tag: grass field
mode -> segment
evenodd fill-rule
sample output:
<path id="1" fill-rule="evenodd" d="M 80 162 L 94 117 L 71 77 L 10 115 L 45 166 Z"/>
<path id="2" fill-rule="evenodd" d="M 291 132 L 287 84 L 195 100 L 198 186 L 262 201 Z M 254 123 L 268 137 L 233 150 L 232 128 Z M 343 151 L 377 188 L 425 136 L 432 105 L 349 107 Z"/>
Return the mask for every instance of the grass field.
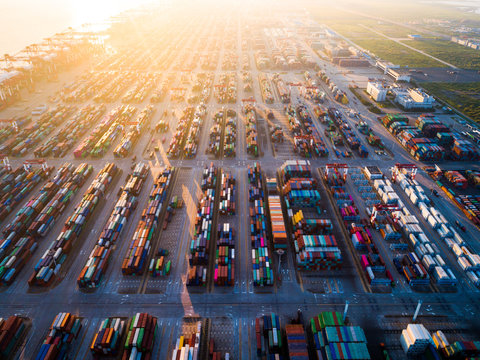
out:
<path id="1" fill-rule="evenodd" d="M 471 83 L 422 83 L 422 86 L 433 95 L 460 111 L 474 120 L 480 123 L 480 82 L 475 82 Z"/>
<path id="2" fill-rule="evenodd" d="M 429 40 L 411 41 L 403 41 L 408 45 L 425 52 L 440 59 L 450 63 L 460 68 L 480 70 L 480 51 L 476 50 L 445 40 Z"/>
<path id="3" fill-rule="evenodd" d="M 426 56 L 418 53 L 399 44 L 387 39 L 375 39 L 369 40 L 360 39 L 353 41 L 359 46 L 370 51 L 380 58 L 402 66 L 417 67 L 446 67 L 441 63 L 437 62 L 437 61 Z"/>

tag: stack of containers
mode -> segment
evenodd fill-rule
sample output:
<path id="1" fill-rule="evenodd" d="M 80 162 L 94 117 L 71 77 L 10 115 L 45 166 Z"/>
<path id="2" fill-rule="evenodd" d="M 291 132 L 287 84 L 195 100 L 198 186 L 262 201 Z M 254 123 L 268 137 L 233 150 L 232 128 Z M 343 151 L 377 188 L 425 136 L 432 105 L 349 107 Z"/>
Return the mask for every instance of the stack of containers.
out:
<path id="1" fill-rule="evenodd" d="M 415 180 L 408 178 L 405 174 L 401 173 L 397 177 L 401 188 L 409 195 L 412 202 L 420 209 L 422 216 L 426 221 L 438 234 L 440 239 L 444 241 L 449 249 L 454 253 L 460 266 L 467 276 L 478 286 L 480 282 L 476 281 L 477 273 L 480 277 L 480 257 L 472 251 L 455 229 L 449 223 L 443 214 L 430 204 L 430 202 L 424 191 L 423 187 Z M 409 234 L 409 239 L 422 263 L 439 285 L 448 285 L 452 286 L 456 285 L 458 281 L 450 268 L 445 263 L 434 243 L 429 241 L 428 237 L 422 232 Z"/>
<path id="2" fill-rule="evenodd" d="M 98 106 L 88 105 L 85 107 L 65 125 L 64 130 L 67 134 L 66 138 L 63 141 L 57 142 L 51 150 L 54 157 L 61 157 L 65 155 L 68 150 L 72 148 L 76 141 L 82 137 L 100 118 L 105 113 L 105 105 L 103 104 Z"/>
<path id="3" fill-rule="evenodd" d="M 131 320 L 128 329 L 127 337 L 124 345 L 124 349 L 121 360 L 150 360 L 152 357 L 152 352 L 158 327 L 157 322 L 157 318 L 145 313 L 137 313 Z"/>
<path id="4" fill-rule="evenodd" d="M 225 215 L 235 215 L 235 201 L 236 197 L 235 188 L 236 183 L 235 179 L 231 174 L 227 172 L 223 172 L 221 176 L 221 182 L 220 197 L 219 210 L 220 214 Z"/>
<path id="5" fill-rule="evenodd" d="M 73 144 L 76 140 L 86 132 L 93 123 L 95 121 L 100 117 L 105 110 L 105 106 L 100 106 L 96 107 L 92 105 L 88 105 L 76 113 L 76 115 L 66 122 L 61 130 L 47 141 L 34 150 L 34 155 L 37 157 L 45 157 L 50 155 L 51 153 L 55 156 L 62 156 Z"/>
<path id="6" fill-rule="evenodd" d="M 296 257 L 297 269 L 303 271 L 309 271 L 332 270 L 341 268 L 342 261 L 341 252 L 337 245 L 335 238 L 330 235 L 333 227 L 330 219 L 305 218 L 304 211 L 308 208 L 314 208 L 319 214 L 319 208 L 320 196 L 316 186 L 316 182 L 312 175 L 309 161 L 288 161 L 280 168 L 280 176 L 283 181 L 283 193 L 288 195 L 285 201 L 288 215 L 292 224 L 294 234 L 293 243 L 295 249 Z M 310 199 L 305 201 L 296 195 L 304 193 L 313 195 Z"/>
<path id="7" fill-rule="evenodd" d="M 23 199 L 27 196 L 40 181 L 46 177 L 46 173 L 41 169 L 35 169 L 30 172 L 26 171 L 22 166 L 13 171 L 8 171 L 3 167 L 0 180 L 0 221 L 3 221 Z"/>
<path id="8" fill-rule="evenodd" d="M 98 330 L 95 334 L 90 346 L 90 350 L 93 356 L 97 356 L 101 357 L 106 356 L 113 356 L 117 355 L 123 337 L 125 333 L 126 325 L 125 321 L 120 318 L 107 318 L 101 322 Z"/>
<path id="9" fill-rule="evenodd" d="M 203 193 L 198 205 L 194 236 L 190 243 L 189 266 L 187 277 L 187 285 L 206 285 L 208 264 L 209 260 L 208 256 L 212 234 L 212 225 L 215 212 L 215 198 L 217 186 L 218 170 L 212 163 L 204 169 L 202 181 L 202 186 Z"/>
<path id="10" fill-rule="evenodd" d="M 35 237 L 39 236 L 44 237 L 53 226 L 56 220 L 63 212 L 77 192 L 84 184 L 86 180 L 93 171 L 93 166 L 83 163 L 76 168 L 71 177 L 56 193 L 54 196 L 35 219 L 27 230 L 28 234 Z"/>
<path id="11" fill-rule="evenodd" d="M 202 338 L 202 324 L 200 320 L 196 324 L 196 330 L 191 334 L 187 335 L 183 334 L 176 340 L 176 344 L 174 349 L 172 353 L 171 360 L 196 360 L 199 358 L 200 346 Z"/>
<path id="12" fill-rule="evenodd" d="M 433 345 L 433 341 L 431 336 L 428 330 L 421 324 L 408 324 L 407 328 L 403 330 L 400 338 L 400 342 L 402 347 L 404 351 L 407 356 L 418 356 L 424 353 L 429 344 Z"/>
<path id="13" fill-rule="evenodd" d="M 235 118 L 229 116 L 226 120 L 225 125 L 224 148 L 224 156 L 227 157 L 235 157 L 236 153 L 236 123 Z"/>
<path id="14" fill-rule="evenodd" d="M 24 319 L 15 315 L 11 316 L 7 319 L 0 318 L 0 357 L 3 359 L 8 359 L 13 358 L 14 353 L 26 330 L 26 327 Z"/>
<path id="15" fill-rule="evenodd" d="M 86 157 L 91 150 L 93 146 L 98 140 L 105 132 L 109 128 L 112 123 L 114 123 L 119 116 L 121 111 L 121 107 L 118 107 L 103 117 L 93 130 L 91 134 L 85 139 L 82 142 L 74 151 L 75 158 L 82 158 Z"/>
<path id="16" fill-rule="evenodd" d="M 135 107 L 128 105 L 123 105 L 117 118 L 104 133 L 103 133 L 95 144 L 90 152 L 91 155 L 95 157 L 99 157 L 103 156 L 123 128 L 132 118 L 136 111 Z"/>
<path id="17" fill-rule="evenodd" d="M 53 132 L 74 110 L 74 106 L 68 106 L 58 105 L 57 107 L 43 114 L 36 123 L 40 126 L 23 138 L 20 136 L 23 134 L 18 134 L 14 137 L 15 141 L 21 140 L 12 148 L 5 150 L 10 150 L 9 153 L 14 156 L 23 156 L 31 149 L 47 136 Z"/>
<path id="18" fill-rule="evenodd" d="M 291 360 L 309 360 L 307 344 L 305 336 L 305 331 L 303 325 L 299 324 L 289 324 L 285 326 L 287 343 L 288 349 L 288 354 Z"/>
<path id="19" fill-rule="evenodd" d="M 149 275 L 153 277 L 168 275 L 170 274 L 171 268 L 171 260 L 166 261 L 165 256 L 161 256 L 158 258 L 152 258 L 149 267 Z"/>
<path id="20" fill-rule="evenodd" d="M 257 349 L 257 356 L 262 357 L 267 356 L 267 358 L 278 358 L 283 351 L 282 335 L 280 321 L 278 315 L 272 313 L 269 315 L 265 315 L 256 319 L 255 322 L 256 339 Z"/>
<path id="21" fill-rule="evenodd" d="M 233 226 L 228 223 L 219 224 L 218 229 L 215 265 L 214 281 L 215 285 L 222 286 L 233 286 L 234 282 L 235 264 L 235 235 Z"/>
<path id="22" fill-rule="evenodd" d="M 209 144 L 207 149 L 207 153 L 210 153 L 216 156 L 220 154 L 221 134 L 222 130 L 221 129 L 223 125 L 224 114 L 220 111 L 215 114 L 213 118 L 214 123 L 210 130 L 209 135 Z"/>
<path id="23" fill-rule="evenodd" d="M 352 196 L 346 191 L 343 175 L 339 172 L 337 168 L 335 168 L 331 171 L 329 171 L 326 177 L 326 182 L 329 187 L 333 197 L 334 198 L 339 209 L 340 214 L 345 222 L 359 222 L 360 220 L 359 210 L 356 206 Z"/>
<path id="24" fill-rule="evenodd" d="M 366 338 L 362 329 L 357 326 L 345 326 L 341 314 L 337 312 L 324 312 L 312 318 L 310 322 L 310 326 L 313 336 L 317 360 L 338 360 L 342 359 L 349 360 L 369 360 L 370 356 L 368 351 Z"/>
<path id="25" fill-rule="evenodd" d="M 86 224 L 91 217 L 98 203 L 105 195 L 114 178 L 118 172 L 118 168 L 113 163 L 107 163 L 104 168 L 100 171 L 69 218 L 68 217 L 58 237 L 53 241 L 35 266 L 34 271 L 28 281 L 29 285 L 35 285 L 46 286 L 50 285 L 57 276 L 70 251 L 76 240 L 78 240 Z"/>
<path id="26" fill-rule="evenodd" d="M 167 151 L 167 155 L 171 157 L 178 157 L 183 149 L 184 144 L 187 134 L 187 132 L 190 127 L 191 122 L 194 116 L 194 107 L 189 107 L 184 110 L 182 117 L 179 120 L 176 129 L 175 133 L 174 133 L 170 142 L 169 147 Z"/>
<path id="27" fill-rule="evenodd" d="M 130 216 L 137 206 L 137 196 L 144 183 L 149 171 L 149 167 L 141 162 L 136 168 L 131 178 L 127 179 L 127 183 L 122 192 L 94 247 L 89 256 L 85 265 L 78 276 L 77 281 L 80 288 L 95 288 L 99 286 L 103 276 L 107 269 L 115 245 L 127 223 Z M 128 185 L 133 183 L 136 185 Z"/>
<path id="28" fill-rule="evenodd" d="M 114 156 L 123 158 L 127 156 L 132 150 L 143 128 L 147 126 L 153 114 L 155 109 L 152 105 L 148 105 L 146 108 L 141 111 L 134 122 L 135 124 L 130 127 L 130 129 L 125 132 L 119 144 L 114 151 Z"/>
<path id="29" fill-rule="evenodd" d="M 457 341 L 452 344 L 446 347 L 442 352 L 443 355 L 448 358 L 473 359 L 477 359 L 480 355 L 480 341 Z"/>
<path id="30" fill-rule="evenodd" d="M 265 214 L 263 183 L 263 174 L 259 164 L 255 163 L 248 167 L 248 178 L 250 186 L 249 206 L 250 220 L 250 231 L 252 258 L 253 276 L 254 286 L 268 286 L 273 285 L 273 271 L 270 260 L 269 253 L 269 246 L 267 242 Z"/>
<path id="31" fill-rule="evenodd" d="M 32 197 L 17 213 L 17 215 L 9 225 L 4 229 L 5 238 L 0 245 L 0 278 L 4 284 L 9 285 L 15 278 L 34 252 L 37 246 L 36 239 L 30 236 L 25 236 L 26 231 L 34 219 L 42 210 L 48 202 L 64 184 L 70 180 L 74 169 L 73 165 L 66 162 L 58 171 L 54 178 L 45 184 L 36 196 Z"/>
<path id="32" fill-rule="evenodd" d="M 285 225 L 281 203 L 279 195 L 268 195 L 268 204 L 270 220 L 272 234 L 272 238 L 274 249 L 287 249 L 287 236 L 286 232 Z"/>
<path id="33" fill-rule="evenodd" d="M 341 252 L 333 235 L 301 235 L 297 234 L 295 238 L 294 243 L 296 255 L 297 267 L 300 270 L 309 271 L 332 270 L 336 270 L 341 269 L 343 260 L 342 259 Z"/>
<path id="34" fill-rule="evenodd" d="M 67 357 L 70 345 L 77 337 L 82 327 L 82 320 L 77 316 L 64 312 L 58 314 L 55 318 L 49 329 L 47 336 L 42 345 L 35 359 L 36 360 L 40 360 L 63 359 Z"/>
<path id="35" fill-rule="evenodd" d="M 206 112 L 206 107 L 203 102 L 196 107 L 193 119 L 187 136 L 185 140 L 185 144 L 183 148 L 183 152 L 187 158 L 192 158 L 196 156 L 198 146 L 200 138 L 200 134 Z"/>
<path id="36" fill-rule="evenodd" d="M 159 217 L 162 210 L 166 203 L 168 190 L 173 176 L 174 168 L 168 167 L 159 173 L 154 181 L 152 189 L 150 193 L 148 202 L 142 213 L 142 216 L 130 242 L 122 264 L 122 273 L 125 275 L 142 275 L 147 263 L 147 258 L 151 248 L 153 239 L 159 227 Z"/>
<path id="37" fill-rule="evenodd" d="M 257 157 L 259 154 L 257 138 L 257 130 L 256 111 L 254 106 L 249 104 L 245 104 L 244 111 L 246 118 L 246 133 L 247 153 L 253 156 Z"/>

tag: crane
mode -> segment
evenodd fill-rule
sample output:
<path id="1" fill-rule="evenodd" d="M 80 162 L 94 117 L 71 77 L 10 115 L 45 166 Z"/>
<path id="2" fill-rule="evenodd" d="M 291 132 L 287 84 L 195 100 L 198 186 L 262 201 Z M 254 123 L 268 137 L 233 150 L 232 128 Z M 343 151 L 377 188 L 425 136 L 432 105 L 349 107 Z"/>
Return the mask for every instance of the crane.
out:
<path id="1" fill-rule="evenodd" d="M 23 164 L 25 171 L 30 172 L 31 170 L 31 166 L 36 164 L 41 165 L 43 171 L 48 175 L 49 171 L 49 169 L 47 163 L 45 159 L 33 159 L 31 160 L 25 160 Z"/>
<path id="2" fill-rule="evenodd" d="M 390 210 L 390 213 L 395 223 L 399 220 L 391 213 L 394 211 L 398 211 L 399 209 L 398 205 L 392 204 L 378 204 L 373 206 L 373 208 L 370 220 L 371 224 L 373 225 L 375 221 L 379 211 Z"/>
<path id="3" fill-rule="evenodd" d="M 392 169 L 391 167 L 392 175 L 392 182 L 395 183 L 397 177 L 401 170 L 406 169 L 410 170 L 409 176 L 413 181 L 415 178 L 415 176 L 417 172 L 417 165 L 413 164 L 404 164 L 396 163 L 394 167 Z"/>
<path id="4" fill-rule="evenodd" d="M 335 163 L 331 164 L 326 164 L 325 180 L 326 179 L 328 178 L 329 170 L 331 169 L 335 169 L 333 170 L 338 171 L 338 169 L 342 169 L 343 180 L 346 181 L 346 177 L 348 173 L 348 165 L 346 164 L 340 164 Z"/>

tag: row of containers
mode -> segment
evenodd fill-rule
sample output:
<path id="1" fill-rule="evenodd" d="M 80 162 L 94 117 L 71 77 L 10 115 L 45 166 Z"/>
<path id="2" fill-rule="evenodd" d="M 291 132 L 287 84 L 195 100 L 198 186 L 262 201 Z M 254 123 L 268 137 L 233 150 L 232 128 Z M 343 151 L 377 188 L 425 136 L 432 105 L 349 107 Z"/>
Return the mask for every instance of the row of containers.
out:
<path id="1" fill-rule="evenodd" d="M 169 157 L 176 158 L 183 155 L 188 158 L 192 158 L 196 156 L 201 128 L 203 124 L 206 113 L 206 107 L 203 103 L 193 107 L 188 107 L 184 110 L 182 115 L 179 120 L 175 131 L 170 142 L 167 154 Z"/>
<path id="2" fill-rule="evenodd" d="M 90 104 L 77 111 L 65 124 L 57 133 L 46 142 L 39 146 L 34 151 L 35 157 L 48 157 L 46 156 L 62 157 L 72 148 L 77 141 L 87 133 L 100 119 L 106 110 L 105 105 L 92 105 Z"/>
<path id="3" fill-rule="evenodd" d="M 274 97 L 271 85 L 269 80 L 266 74 L 264 73 L 260 73 L 258 77 L 263 101 L 268 104 L 272 104 L 274 101 Z"/>
<path id="4" fill-rule="evenodd" d="M 223 130 L 224 122 L 224 118 L 225 116 L 223 111 L 219 111 L 214 114 L 213 119 L 213 125 L 210 130 L 209 135 L 209 143 L 206 152 L 215 156 L 219 156 L 221 148 L 221 139 Z"/>
<path id="5" fill-rule="evenodd" d="M 270 254 L 271 254 L 269 242 L 267 235 L 266 218 L 266 209 L 264 193 L 264 176 L 259 164 L 255 162 L 252 167 L 248 165 L 247 174 L 249 185 L 249 209 L 250 221 L 249 223 L 251 244 L 252 260 L 253 282 L 254 286 L 272 286 L 274 282 L 274 273 Z"/>
<path id="6" fill-rule="evenodd" d="M 385 291 L 386 287 L 394 286 L 394 280 L 392 275 L 386 267 L 385 262 L 378 249 L 373 233 L 370 228 L 370 224 L 365 218 L 358 222 L 349 222 L 347 226 L 347 232 L 350 237 L 351 242 L 357 253 L 360 265 L 367 278 L 372 290 L 378 290 Z M 350 178 L 353 183 L 355 190 L 359 193 L 361 200 L 367 208 L 374 205 L 381 203 L 373 189 L 368 183 L 368 180 L 359 168 L 350 168 Z M 352 196 L 345 191 L 341 192 L 337 190 L 334 195 L 336 202 L 344 205 L 351 205 L 356 206 Z M 390 226 L 390 224 L 377 224 L 381 234 L 383 234 L 383 226 Z M 336 178 L 342 180 L 342 178 L 337 171 Z"/>
<path id="7" fill-rule="evenodd" d="M 26 264 L 38 246 L 38 242 L 45 236 L 53 226 L 56 220 L 61 215 L 76 193 L 83 185 L 94 169 L 85 163 L 81 164 L 76 167 L 69 163 L 64 163 L 52 177 L 49 181 L 18 210 L 11 222 L 3 228 L 0 246 L 0 278 L 3 285 L 10 285 Z"/>
<path id="8" fill-rule="evenodd" d="M 309 320 L 306 330 L 303 324 L 303 317 L 300 313 L 292 323 L 285 325 L 285 331 L 283 331 L 279 316 L 273 313 L 256 318 L 255 323 L 255 330 L 257 354 L 258 358 L 277 359 L 287 358 L 283 355 L 288 353 L 288 358 L 293 359 L 338 360 L 346 359 L 353 360 L 367 360 L 371 358 L 367 347 L 367 340 L 363 329 L 358 326 L 346 325 L 341 314 L 337 312 L 323 312 Z"/>
<path id="9" fill-rule="evenodd" d="M 473 170 L 467 170 L 463 172 L 451 170 L 442 172 L 446 180 L 442 179 L 440 175 L 435 167 L 427 167 L 426 170 L 430 176 L 434 179 L 436 183 L 447 195 L 477 227 L 480 227 L 480 195 L 476 194 L 466 194 L 461 192 L 471 186 L 478 188 L 480 183 L 480 172 Z M 454 190 L 448 186 L 448 181 L 456 189 Z"/>
<path id="10" fill-rule="evenodd" d="M 95 288 L 99 286 L 106 271 L 112 255 L 115 246 L 127 224 L 128 220 L 132 213 L 136 208 L 138 201 L 138 196 L 142 189 L 149 172 L 149 167 L 142 163 L 138 163 L 134 169 L 132 175 L 127 177 L 125 185 L 121 188 L 121 192 L 108 219 L 101 232 L 98 239 L 77 279 L 77 283 L 80 288 Z"/>
<path id="11" fill-rule="evenodd" d="M 59 275 L 62 266 L 66 261 L 69 253 L 79 240 L 82 232 L 91 218 L 99 202 L 103 200 L 114 179 L 120 172 L 116 165 L 108 162 L 98 174 L 84 194 L 82 198 L 65 222 L 61 231 L 57 238 L 51 242 L 47 249 L 34 267 L 34 270 L 28 281 L 29 285 L 49 286 Z"/>
<path id="12" fill-rule="evenodd" d="M 348 103 L 348 99 L 345 93 L 339 89 L 333 81 L 328 77 L 324 71 L 320 70 L 317 74 L 318 77 L 327 84 L 333 95 L 335 100 L 339 102 L 339 103 L 346 104 Z"/>
<path id="13" fill-rule="evenodd" d="M 305 106 L 300 105 L 295 108 L 291 105 L 289 105 L 284 107 L 290 130 L 292 132 L 294 140 L 294 151 L 303 157 L 310 158 L 314 155 L 318 157 L 324 157 L 328 156 L 328 150 L 317 128 L 313 123 L 312 119 Z"/>
<path id="14" fill-rule="evenodd" d="M 415 120 L 415 124 L 411 125 L 408 116 L 397 114 L 387 114 L 379 119 L 385 128 L 394 135 L 397 139 L 415 159 L 423 161 L 438 161 L 444 159 L 449 159 L 459 161 L 470 161 L 480 159 L 480 153 L 477 147 L 473 143 L 466 139 L 459 133 L 452 131 L 435 116 L 431 114 L 422 114 Z"/>
<path id="15" fill-rule="evenodd" d="M 213 225 L 213 220 L 216 214 L 215 203 L 218 189 L 217 185 L 219 180 L 218 178 L 221 173 L 212 163 L 203 170 L 201 188 L 203 192 L 199 200 L 195 222 L 194 235 L 189 247 L 189 267 L 187 277 L 187 285 L 192 286 L 205 285 L 207 281 L 207 274 L 209 262 L 209 251 L 214 230 Z"/>
<path id="16" fill-rule="evenodd" d="M 206 152 L 217 157 L 221 154 L 222 140 L 223 135 L 223 155 L 226 157 L 235 157 L 236 153 L 236 114 L 233 110 L 227 109 L 229 110 L 219 110 L 213 117 L 213 125 L 210 130 L 209 135 L 209 143 Z"/>
<path id="17" fill-rule="evenodd" d="M 330 120 L 332 120 L 340 132 L 344 139 L 346 144 L 348 144 L 351 149 L 357 151 L 359 157 L 364 158 L 368 157 L 369 153 L 366 147 L 362 145 L 359 139 L 348 123 L 343 118 L 342 114 L 334 107 L 330 107 L 328 110 L 328 115 Z M 337 156 L 339 155 L 337 152 Z"/>
<path id="18" fill-rule="evenodd" d="M 0 317 L 0 358 L 5 359 L 12 359 L 17 349 L 24 339 L 30 327 L 30 323 L 29 319 L 15 315 L 13 315 L 6 319 Z"/>
<path id="19" fill-rule="evenodd" d="M 279 96 L 281 102 L 284 103 L 290 103 L 290 92 L 287 87 L 285 83 L 281 77 L 280 74 L 276 73 L 275 75 L 274 73 L 272 80 L 276 88 L 278 96 Z"/>
<path id="20" fill-rule="evenodd" d="M 152 358 L 152 353 L 158 329 L 157 318 L 145 313 L 136 313 L 131 319 L 115 317 L 105 319 L 101 321 L 98 329 L 95 333 L 89 347 L 91 353 L 94 358 L 111 358 L 115 357 L 124 360 L 147 360 Z M 70 354 L 74 352 L 83 326 L 86 323 L 84 319 L 71 313 L 61 312 L 55 317 L 41 346 L 34 360 L 48 360 L 68 358 Z"/>
<path id="21" fill-rule="evenodd" d="M 297 270 L 304 271 L 336 270 L 341 268 L 343 262 L 342 255 L 335 238 L 332 234 L 333 228 L 331 220 L 327 218 L 320 218 L 321 213 L 321 197 L 317 187 L 317 182 L 313 176 L 310 163 L 306 160 L 286 161 L 279 170 L 279 178 L 282 184 L 281 188 L 287 214 L 292 231 L 292 244 L 295 252 Z"/>
<path id="22" fill-rule="evenodd" d="M 100 325 L 94 336 L 90 345 L 90 351 L 94 358 L 108 358 L 117 357 L 123 360 L 150 359 L 158 329 L 157 318 L 152 316 L 147 313 L 136 313 L 131 319 L 118 317 L 107 318 L 100 322 Z"/>
<path id="23" fill-rule="evenodd" d="M 155 176 L 146 206 L 143 210 L 139 221 L 133 234 L 122 262 L 122 273 L 125 275 L 142 275 L 147 267 L 149 255 L 153 249 L 160 226 L 160 217 L 163 208 L 167 206 L 168 198 L 168 194 L 173 178 L 175 168 L 171 167 L 165 167 Z"/>
<path id="24" fill-rule="evenodd" d="M 215 256 L 214 283 L 218 286 L 233 286 L 235 279 L 235 230 L 232 224 L 227 222 L 218 225 Z M 223 215 L 235 215 L 235 202 L 236 198 L 235 191 L 235 178 L 228 172 L 221 172 L 220 196 L 218 212 Z"/>
<path id="25" fill-rule="evenodd" d="M 40 144 L 40 142 L 54 131 L 75 111 L 75 107 L 70 105 L 59 105 L 42 114 L 34 122 L 17 122 L 17 125 L 26 125 L 18 129 L 14 136 L 11 136 L 0 145 L 0 152 L 5 155 L 18 156 L 25 156 L 30 151 Z"/>
<path id="26" fill-rule="evenodd" d="M 219 103 L 235 103 L 237 99 L 237 87 L 236 72 L 231 72 L 229 73 L 224 73 L 220 74 L 218 83 L 215 87 L 214 95 L 216 99 Z"/>
<path id="27" fill-rule="evenodd" d="M 155 111 L 154 107 L 150 105 L 143 109 L 137 117 L 136 120 L 131 123 L 125 123 L 124 126 L 123 135 L 118 145 L 113 152 L 115 157 L 123 158 L 128 156 L 131 152 L 135 144 L 139 138 L 143 129 L 148 126 L 153 115 Z"/>
<path id="28" fill-rule="evenodd" d="M 366 174 L 378 195 L 384 205 L 389 205 L 389 213 L 392 220 L 383 230 L 382 235 L 385 241 L 390 242 L 401 239 L 406 246 L 399 249 L 405 254 L 396 256 L 393 260 L 395 267 L 406 279 L 411 286 L 429 285 L 433 277 L 437 286 L 444 287 L 455 286 L 458 282 L 454 274 L 441 255 L 439 250 L 433 239 L 424 232 L 417 217 L 409 211 L 394 189 L 392 184 L 388 179 L 384 180 L 383 175 L 378 169 L 374 172 L 366 168 Z M 416 188 L 418 192 L 408 189 L 407 197 L 415 204 L 433 210 L 435 214 L 439 214 L 434 207 L 430 205 L 430 201 L 419 184 L 416 180 L 411 180 L 412 186 Z M 431 212 L 426 210 L 422 215 L 427 222 L 441 220 L 437 217 L 428 220 Z M 406 177 L 402 173 L 397 178 L 401 183 L 401 188 L 406 188 Z M 447 225 L 442 222 L 443 226 L 439 227 L 440 232 L 446 235 L 451 234 L 447 229 Z"/>
<path id="29" fill-rule="evenodd" d="M 257 128 L 257 118 L 255 106 L 249 103 L 243 105 L 243 110 L 245 118 L 247 153 L 252 156 L 257 157 L 259 156 L 258 133 Z"/>
<path id="30" fill-rule="evenodd" d="M 173 360 L 195 360 L 203 358 L 213 360 L 230 360 L 230 354 L 227 352 L 223 353 L 215 349 L 215 343 L 213 337 L 211 337 L 209 330 L 211 327 L 209 319 L 202 319 L 197 317 L 193 318 L 186 317 L 183 322 L 180 336 L 176 339 L 174 348 L 171 353 L 168 359 Z"/>
<path id="31" fill-rule="evenodd" d="M 409 197 L 413 204 L 417 206 L 420 211 L 422 216 L 436 233 L 440 239 L 444 242 L 456 258 L 459 266 L 465 274 L 476 286 L 480 286 L 480 258 L 460 235 L 442 213 L 431 204 L 422 187 L 416 180 L 412 180 L 406 174 L 400 174 L 397 178 L 402 189 Z M 429 241 L 423 236 L 421 241 L 418 235 L 418 241 L 415 245 L 419 248 L 417 254 L 421 258 L 422 262 L 427 270 L 434 269 L 440 264 L 444 264 L 443 259 L 439 258 L 439 254 L 433 254 L 423 251 L 422 244 L 425 248 Z M 439 269 L 435 270 L 435 276 L 439 281 L 447 276 L 454 278 L 450 269 L 443 266 L 443 272 Z"/>
<path id="32" fill-rule="evenodd" d="M 4 221 L 9 214 L 14 210 L 16 206 L 26 198 L 40 182 L 47 178 L 47 171 L 41 168 L 38 168 L 29 170 L 22 166 L 12 170 L 5 167 L 0 168 L 0 222 Z"/>
<path id="33" fill-rule="evenodd" d="M 102 117 L 88 137 L 87 137 L 75 148 L 74 153 L 75 158 L 84 158 L 90 155 L 96 157 L 102 157 L 114 141 L 123 130 L 124 126 L 131 121 L 137 110 L 135 107 L 128 105 L 122 105 L 110 111 L 109 113 Z"/>
<path id="34" fill-rule="evenodd" d="M 406 328 L 402 330 L 400 338 L 400 343 L 405 355 L 409 358 L 422 358 L 439 360 L 442 359 L 455 359 L 478 358 L 480 355 L 480 341 L 457 341 L 450 343 L 444 332 L 440 330 L 430 332 L 423 324 L 408 324 Z"/>

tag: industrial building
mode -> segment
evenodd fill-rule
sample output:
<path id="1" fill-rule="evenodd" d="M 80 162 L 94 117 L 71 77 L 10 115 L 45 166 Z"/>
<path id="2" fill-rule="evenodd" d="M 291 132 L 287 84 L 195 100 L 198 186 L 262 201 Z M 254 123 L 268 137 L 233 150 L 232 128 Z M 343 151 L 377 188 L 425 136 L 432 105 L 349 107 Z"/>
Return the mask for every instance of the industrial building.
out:
<path id="1" fill-rule="evenodd" d="M 381 61 L 377 61 L 376 63 L 376 67 L 380 69 L 384 72 L 384 74 L 391 76 L 395 81 L 410 82 L 410 79 L 409 70 L 405 68 L 401 68 L 400 65 L 395 65 L 389 62 Z"/>
<path id="2" fill-rule="evenodd" d="M 367 92 L 375 101 L 380 102 L 385 101 L 388 90 L 384 83 L 376 81 L 369 81 L 367 85 Z"/>
<path id="3" fill-rule="evenodd" d="M 394 101 L 398 104 L 405 109 L 432 109 L 435 103 L 434 97 L 428 94 L 421 89 L 417 88 L 407 88 L 395 87 L 390 90 L 395 96 Z"/>

